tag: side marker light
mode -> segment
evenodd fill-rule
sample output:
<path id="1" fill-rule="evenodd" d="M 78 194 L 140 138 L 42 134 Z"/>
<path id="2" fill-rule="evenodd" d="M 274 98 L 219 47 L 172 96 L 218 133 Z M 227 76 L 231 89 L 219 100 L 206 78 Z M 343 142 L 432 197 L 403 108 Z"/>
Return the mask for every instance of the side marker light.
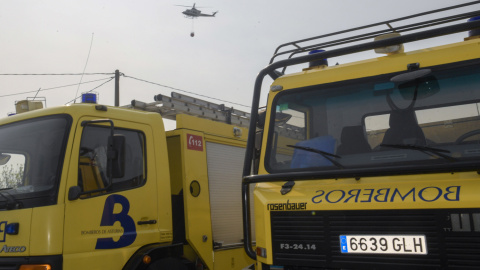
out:
<path id="1" fill-rule="evenodd" d="M 257 257 L 258 256 L 265 258 L 267 257 L 267 252 L 265 248 L 257 247 L 256 250 Z"/>
<path id="2" fill-rule="evenodd" d="M 152 259 L 149 255 L 145 255 L 142 260 L 143 263 L 147 265 L 151 263 Z"/>
<path id="3" fill-rule="evenodd" d="M 36 264 L 34 265 L 21 265 L 19 269 L 20 270 L 52 270 L 51 266 L 48 264 Z"/>

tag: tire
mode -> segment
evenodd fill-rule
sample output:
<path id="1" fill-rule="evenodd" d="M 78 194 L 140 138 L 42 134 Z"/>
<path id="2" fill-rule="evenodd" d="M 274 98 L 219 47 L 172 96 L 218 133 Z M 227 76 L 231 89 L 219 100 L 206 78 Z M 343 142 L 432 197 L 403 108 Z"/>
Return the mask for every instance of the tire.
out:
<path id="1" fill-rule="evenodd" d="M 150 265 L 147 269 L 148 270 L 188 270 L 188 269 L 185 264 L 184 265 L 180 259 L 172 258 L 165 258 L 153 262 Z"/>

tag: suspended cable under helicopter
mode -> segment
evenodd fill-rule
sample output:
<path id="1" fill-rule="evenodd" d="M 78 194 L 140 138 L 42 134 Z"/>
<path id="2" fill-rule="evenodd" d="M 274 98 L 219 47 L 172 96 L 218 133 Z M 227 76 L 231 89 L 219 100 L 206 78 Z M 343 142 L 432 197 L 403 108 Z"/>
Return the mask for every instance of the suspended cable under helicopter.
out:
<path id="1" fill-rule="evenodd" d="M 194 5 L 190 8 L 182 12 L 182 14 L 184 14 L 186 18 L 191 18 L 192 20 L 192 29 L 190 35 L 192 37 L 196 36 L 195 35 L 194 30 L 194 24 L 193 19 L 200 17 L 215 17 L 215 16 L 218 12 L 219 11 L 214 12 L 211 14 L 202 13 L 200 10 L 195 7 L 195 4 L 192 4 Z M 191 6 L 176 5 L 179 6 L 185 7 L 189 7 Z"/>
<path id="2" fill-rule="evenodd" d="M 194 19 L 192 18 L 191 22 L 192 20 L 192 24 L 190 36 L 193 37 L 194 37 L 195 33 L 194 32 Z"/>

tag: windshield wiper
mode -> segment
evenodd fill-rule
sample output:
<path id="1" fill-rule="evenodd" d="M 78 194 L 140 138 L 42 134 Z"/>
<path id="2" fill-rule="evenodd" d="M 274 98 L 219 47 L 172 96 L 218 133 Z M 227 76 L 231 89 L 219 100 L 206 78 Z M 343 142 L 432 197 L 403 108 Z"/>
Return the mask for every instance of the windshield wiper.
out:
<path id="1" fill-rule="evenodd" d="M 300 146 L 292 145 L 287 145 L 287 147 L 291 147 L 293 148 L 311 152 L 319 154 L 323 156 L 324 158 L 328 160 L 336 166 L 343 169 L 346 168 L 338 162 L 332 159 L 331 157 L 337 158 L 341 158 L 340 156 L 323 151 L 309 147 Z"/>
<path id="2" fill-rule="evenodd" d="M 431 156 L 435 156 L 440 157 L 452 162 L 458 161 L 458 159 L 454 158 L 454 157 L 443 154 L 444 153 L 450 153 L 450 151 L 443 149 L 435 148 L 424 146 L 405 144 L 380 144 L 380 146 L 390 147 L 395 148 L 402 149 L 406 149 L 417 150 L 422 152 Z"/>
<path id="3" fill-rule="evenodd" d="M 15 199 L 12 195 L 5 191 L 13 188 L 2 188 L 4 189 L 0 189 L 0 195 L 6 199 L 5 209 L 9 210 L 22 208 L 20 207 L 23 205 Z M 8 197 L 4 194 L 3 193 L 4 190 L 7 195 L 8 193 Z"/>

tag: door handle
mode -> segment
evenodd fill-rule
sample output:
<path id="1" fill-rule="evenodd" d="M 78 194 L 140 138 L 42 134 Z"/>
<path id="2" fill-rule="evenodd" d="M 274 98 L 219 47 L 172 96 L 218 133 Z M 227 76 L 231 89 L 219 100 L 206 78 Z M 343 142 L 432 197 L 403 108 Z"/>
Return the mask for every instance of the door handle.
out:
<path id="1" fill-rule="evenodd" d="M 155 220 L 148 220 L 146 221 L 138 221 L 137 224 L 140 225 L 155 224 L 158 222 Z"/>

